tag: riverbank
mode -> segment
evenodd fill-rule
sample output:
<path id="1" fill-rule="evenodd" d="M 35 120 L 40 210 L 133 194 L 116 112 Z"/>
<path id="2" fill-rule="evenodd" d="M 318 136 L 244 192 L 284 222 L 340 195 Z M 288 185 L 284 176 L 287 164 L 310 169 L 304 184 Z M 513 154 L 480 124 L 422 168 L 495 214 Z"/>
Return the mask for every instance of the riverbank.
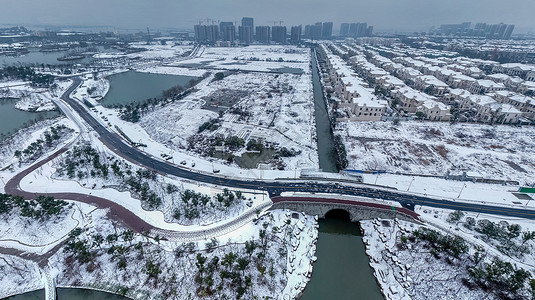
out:
<path id="1" fill-rule="evenodd" d="M 520 260 L 515 260 L 498 251 L 488 244 L 481 244 L 482 235 L 475 239 L 473 234 L 461 234 L 461 225 L 466 220 L 463 216 L 452 224 L 444 220 L 453 216 L 450 211 L 445 213 L 434 212 L 435 217 L 427 218 L 429 222 L 434 219 L 437 226 L 416 224 L 396 219 L 392 220 L 382 220 L 378 219 L 361 221 L 361 229 L 366 247 L 366 253 L 370 258 L 370 265 L 373 269 L 385 299 L 458 299 L 499 299 L 500 292 L 491 283 L 485 288 L 480 288 L 468 270 L 474 265 L 491 266 L 497 259 L 512 263 L 512 268 L 527 268 Z M 423 241 L 415 237 L 415 232 L 435 232 L 436 238 L 429 242 Z M 529 288 L 525 282 L 520 287 L 516 294 L 521 299 L 528 299 Z M 447 248 L 458 244 L 457 252 L 450 252 L 449 248 L 443 249 L 438 248 L 432 243 L 445 243 L 449 240 Z M 533 277 L 532 267 L 527 266 L 528 275 Z M 479 220 L 489 218 L 489 216 L 482 216 Z M 440 229 L 450 226 L 449 230 Z M 534 226 L 527 226 L 529 231 Z M 470 214 L 472 218 L 477 214 Z"/>

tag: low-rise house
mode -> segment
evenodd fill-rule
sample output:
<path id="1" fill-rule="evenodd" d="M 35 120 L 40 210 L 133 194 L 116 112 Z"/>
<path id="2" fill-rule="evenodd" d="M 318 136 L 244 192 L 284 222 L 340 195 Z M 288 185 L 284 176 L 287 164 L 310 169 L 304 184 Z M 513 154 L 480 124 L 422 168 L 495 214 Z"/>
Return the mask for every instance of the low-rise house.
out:
<path id="1" fill-rule="evenodd" d="M 454 88 L 465 89 L 469 89 L 472 84 L 477 80 L 473 78 L 472 77 L 457 73 L 457 74 L 450 76 L 446 82 L 450 87 Z"/>
<path id="2" fill-rule="evenodd" d="M 387 76 L 383 76 L 376 79 L 376 83 L 380 85 L 384 88 L 386 89 L 390 89 L 401 88 L 405 86 L 405 83 L 401 80 L 396 77 L 389 75 L 385 75 Z"/>
<path id="3" fill-rule="evenodd" d="M 448 85 L 443 82 L 439 80 L 435 77 L 431 75 L 422 75 L 424 76 L 419 76 L 415 78 L 414 83 L 415 81 L 415 87 L 420 90 L 424 91 L 427 89 L 432 88 L 432 89 L 431 93 L 435 95 L 441 96 L 442 95 L 448 90 Z"/>
<path id="4" fill-rule="evenodd" d="M 493 92 L 501 90 L 505 90 L 505 85 L 502 83 L 497 83 L 491 80 L 484 79 L 480 79 L 478 80 L 477 80 L 470 86 L 469 91 L 474 94 L 483 94 L 491 92 Z"/>
<path id="5" fill-rule="evenodd" d="M 507 75 L 508 74 L 497 73 L 495 74 L 487 75 L 487 78 L 493 81 L 503 83 L 505 84 L 507 81 L 511 79 L 511 76 Z"/>
<path id="6" fill-rule="evenodd" d="M 535 82 L 533 81 L 525 81 L 521 83 L 520 83 L 517 88 L 516 91 L 523 94 L 527 94 L 528 92 L 532 95 L 535 95 Z M 529 92 L 530 91 L 532 92 Z"/>
<path id="7" fill-rule="evenodd" d="M 404 87 L 391 92 L 392 97 L 399 101 L 397 108 L 408 113 L 416 113 L 418 107 L 422 105 L 425 101 L 430 100 L 436 100 L 436 98 L 428 95 L 424 93 L 413 89 L 409 87 Z"/>
<path id="8" fill-rule="evenodd" d="M 534 71 L 535 71 L 535 66 L 518 63 L 505 63 L 507 64 L 496 65 L 492 68 L 492 72 L 495 73 L 504 73 L 511 76 L 518 76 L 522 78 L 527 78 L 528 73 Z"/>
<path id="9" fill-rule="evenodd" d="M 422 73 L 419 71 L 415 69 L 410 67 L 405 67 L 407 68 L 400 69 L 398 74 L 396 74 L 401 80 L 405 81 L 410 80 L 414 81 L 415 78 L 419 76 L 422 76 Z"/>
<path id="10" fill-rule="evenodd" d="M 425 119 L 433 121 L 448 121 L 451 119 L 450 108 L 449 106 L 444 104 L 440 102 L 429 99 L 423 102 L 416 110 L 425 114 Z"/>

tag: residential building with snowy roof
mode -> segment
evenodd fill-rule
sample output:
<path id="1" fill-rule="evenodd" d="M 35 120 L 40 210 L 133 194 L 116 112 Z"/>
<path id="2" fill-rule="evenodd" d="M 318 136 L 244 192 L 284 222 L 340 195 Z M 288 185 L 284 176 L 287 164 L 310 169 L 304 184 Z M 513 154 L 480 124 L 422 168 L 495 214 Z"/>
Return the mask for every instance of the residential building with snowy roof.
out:
<path id="1" fill-rule="evenodd" d="M 450 106 L 440 102 L 429 99 L 423 102 L 416 110 L 425 114 L 425 119 L 433 121 L 448 121 L 451 119 Z"/>
<path id="2" fill-rule="evenodd" d="M 418 76 L 414 79 L 415 87 L 420 90 L 423 91 L 431 87 L 432 87 L 432 93 L 435 95 L 440 96 L 444 94 L 448 89 L 448 85 L 436 78 L 435 76 L 431 75 L 421 75 L 423 76 Z"/>
<path id="3" fill-rule="evenodd" d="M 481 79 L 477 80 L 470 86 L 469 91 L 474 94 L 483 94 L 491 92 L 493 92 L 506 89 L 505 85 L 502 83 L 497 83 L 491 80 L 485 79 Z"/>

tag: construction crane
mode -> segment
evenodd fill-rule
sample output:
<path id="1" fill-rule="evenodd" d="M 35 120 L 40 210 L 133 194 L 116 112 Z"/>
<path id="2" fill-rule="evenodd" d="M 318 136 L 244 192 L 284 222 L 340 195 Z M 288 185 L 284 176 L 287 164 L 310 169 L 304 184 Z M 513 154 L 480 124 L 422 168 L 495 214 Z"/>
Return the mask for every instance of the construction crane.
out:
<path id="1" fill-rule="evenodd" d="M 148 26 L 147 29 L 147 45 L 150 45 L 150 31 Z"/>

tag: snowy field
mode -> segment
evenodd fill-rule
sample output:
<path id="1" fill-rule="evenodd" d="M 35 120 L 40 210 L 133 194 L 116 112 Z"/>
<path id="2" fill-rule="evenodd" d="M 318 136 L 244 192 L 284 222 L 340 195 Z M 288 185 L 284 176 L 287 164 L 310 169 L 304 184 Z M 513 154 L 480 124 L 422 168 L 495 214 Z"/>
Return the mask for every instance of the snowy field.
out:
<path id="1" fill-rule="evenodd" d="M 535 185 L 535 157 L 531 154 L 535 149 L 535 127 L 516 127 L 504 125 L 455 124 L 432 122 L 400 122 L 397 126 L 390 122 L 364 122 L 342 123 L 337 124 L 336 134 L 341 134 L 347 150 L 349 164 L 348 169 L 379 170 L 404 173 L 442 175 L 448 172 L 459 175 L 463 172 L 484 178 L 519 181 L 521 185 Z"/>
<path id="2" fill-rule="evenodd" d="M 461 231 L 451 230 L 456 227 L 445 220 L 451 211 L 433 211 L 430 218 L 435 219 L 434 225 L 445 230 L 419 225 L 399 220 L 373 220 L 361 221 L 361 228 L 363 232 L 363 240 L 366 246 L 366 252 L 370 258 L 370 264 L 379 283 L 386 299 L 502 299 L 496 294 L 487 292 L 473 283 L 467 268 L 477 264 L 491 264 L 496 255 L 505 261 L 510 261 L 514 266 L 523 268 L 528 271 L 533 271 L 533 265 L 522 264 L 522 260 L 515 261 L 488 246 L 484 247 L 481 242 L 469 234 L 461 235 L 468 245 L 467 252 L 457 257 L 446 254 L 444 250 L 439 250 L 417 239 L 412 240 L 413 231 L 420 228 L 429 228 L 435 230 L 444 235 L 458 235 Z M 525 283 L 518 292 L 519 299 L 529 299 L 529 289 Z M 418 212 L 425 214 L 429 213 L 429 209 Z M 482 220 L 488 216 L 482 216 L 477 220 Z M 533 252 L 533 240 L 530 247 Z M 532 279 L 534 273 L 528 273 Z M 482 261 L 476 262 L 480 256 Z M 526 229 L 532 229 L 533 224 Z"/>
<path id="3" fill-rule="evenodd" d="M 300 69 L 306 71 L 309 67 L 310 61 L 308 48 L 301 48 L 293 46 L 268 45 L 252 45 L 245 47 L 203 47 L 200 53 L 194 58 L 168 63 L 172 66 L 182 66 L 196 68 L 207 68 L 233 70 L 256 71 L 270 72 L 282 68 Z"/>
<path id="4" fill-rule="evenodd" d="M 59 251 L 51 259 L 52 273 L 57 275 L 58 286 L 86 286 L 116 292 L 120 292 L 134 298 L 155 299 L 182 299 L 187 296 L 193 299 L 219 299 L 224 296 L 236 298 L 236 284 L 244 285 L 240 282 L 229 283 L 229 279 L 223 279 L 223 270 L 242 270 L 237 275 L 245 274 L 249 277 L 245 297 L 251 299 L 269 296 L 281 299 L 293 299 L 302 291 L 310 275 L 311 267 L 317 234 L 317 223 L 314 218 L 301 215 L 296 219 L 292 218 L 289 211 L 276 210 L 265 214 L 256 221 L 228 236 L 224 236 L 216 240 L 206 240 L 188 244 L 173 243 L 162 241 L 157 242 L 136 234 L 126 240 L 124 230 L 101 214 L 93 219 L 94 225 L 83 231 L 75 240 L 88 244 L 95 258 L 84 264 L 69 252 Z M 91 243 L 96 235 L 104 236 L 104 241 L 97 244 Z M 148 265 L 157 267 L 159 272 L 148 275 Z M 211 278 L 211 281 L 196 280 L 199 276 Z M 107 238 L 111 234 L 117 234 L 117 240 Z M 113 246 L 121 252 L 107 250 Z"/>
<path id="5" fill-rule="evenodd" d="M 279 149 L 283 147 L 302 152 L 295 157 L 282 158 L 286 169 L 309 167 L 313 168 L 318 165 L 313 118 L 312 87 L 309 73 L 301 75 L 257 73 L 239 73 L 230 75 L 219 81 L 201 83 L 198 92 L 188 96 L 183 100 L 154 111 L 143 117 L 140 123 L 152 138 L 174 150 L 198 150 L 206 146 L 200 142 L 216 135 L 229 136 L 237 136 L 245 140 L 245 145 L 250 139 L 261 140 Z M 217 119 L 221 126 L 215 131 L 206 130 L 201 134 L 197 134 L 200 125 L 212 119 Z M 223 113 L 220 117 L 212 110 L 205 109 L 207 105 L 220 108 Z M 245 147 L 233 154 L 238 156 L 245 152 Z M 188 149 L 192 140 L 196 142 L 193 149 Z M 225 101 L 226 98 L 234 100 Z"/>
<path id="6" fill-rule="evenodd" d="M 93 55 L 94 58 L 103 59 L 114 59 L 118 58 L 139 59 L 167 59 L 183 55 L 188 52 L 192 50 L 193 46 L 189 45 L 175 45 L 170 43 L 165 45 L 158 44 L 154 42 L 150 45 L 146 45 L 145 43 L 133 43 L 129 44 L 130 47 L 137 50 L 141 50 L 139 52 L 131 53 L 116 52 L 106 53 L 100 53 Z"/>

